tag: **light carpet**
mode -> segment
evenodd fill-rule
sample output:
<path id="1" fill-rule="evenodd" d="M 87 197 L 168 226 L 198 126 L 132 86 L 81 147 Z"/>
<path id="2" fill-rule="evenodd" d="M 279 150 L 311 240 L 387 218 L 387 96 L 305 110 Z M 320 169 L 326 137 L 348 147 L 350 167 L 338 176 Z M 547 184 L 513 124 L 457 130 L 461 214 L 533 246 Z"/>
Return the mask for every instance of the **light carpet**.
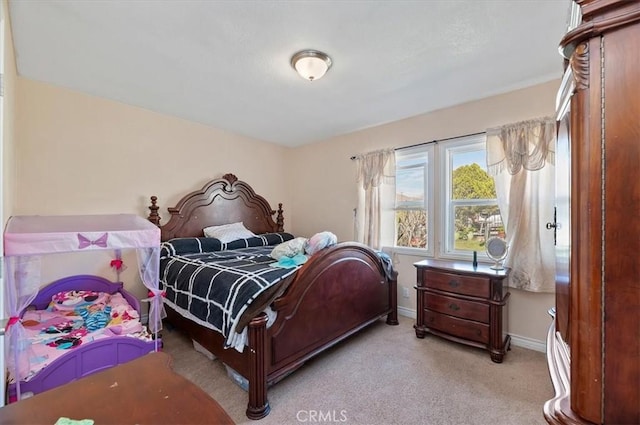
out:
<path id="1" fill-rule="evenodd" d="M 172 356 L 174 370 L 199 386 L 216 400 L 238 424 L 297 424 L 304 423 L 383 424 L 484 425 L 545 424 L 542 412 L 543 403 L 554 396 L 544 353 L 513 346 L 501 364 L 493 363 L 487 351 L 454 343 L 429 334 L 423 339 L 416 338 L 412 318 L 400 317 L 400 326 L 388 326 L 381 320 L 307 363 L 291 375 L 269 389 L 271 413 L 259 422 L 246 419 L 247 393 L 230 379 L 223 364 L 194 350 L 190 340 L 168 326 L 163 330 L 164 351 Z"/>

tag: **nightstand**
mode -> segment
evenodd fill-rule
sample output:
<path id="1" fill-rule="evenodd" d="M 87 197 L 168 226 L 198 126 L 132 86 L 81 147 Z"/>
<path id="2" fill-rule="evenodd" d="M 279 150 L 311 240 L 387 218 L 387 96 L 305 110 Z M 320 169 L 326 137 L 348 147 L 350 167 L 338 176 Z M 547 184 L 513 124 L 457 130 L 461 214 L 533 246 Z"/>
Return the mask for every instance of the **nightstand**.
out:
<path id="1" fill-rule="evenodd" d="M 414 329 L 418 338 L 424 338 L 427 332 L 450 340 L 488 350 L 493 361 L 500 364 L 510 345 L 510 337 L 504 331 L 503 309 L 510 294 L 503 287 L 503 282 L 507 275 L 507 270 L 493 270 L 483 264 L 474 268 L 471 263 L 437 260 L 424 260 L 414 264 L 417 270 L 417 319 Z"/>

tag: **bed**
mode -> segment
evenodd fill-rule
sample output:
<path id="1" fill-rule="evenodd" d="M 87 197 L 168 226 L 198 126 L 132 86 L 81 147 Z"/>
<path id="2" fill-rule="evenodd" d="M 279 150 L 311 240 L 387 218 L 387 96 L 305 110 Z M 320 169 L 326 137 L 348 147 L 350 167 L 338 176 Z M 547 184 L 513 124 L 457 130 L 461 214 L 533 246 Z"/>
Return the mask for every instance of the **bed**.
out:
<path id="1" fill-rule="evenodd" d="M 20 382 L 20 390 L 22 394 L 30 393 L 37 394 L 113 366 L 119 365 L 156 350 L 156 343 L 140 321 L 140 303 L 135 297 L 123 289 L 123 284 L 92 275 L 77 275 L 63 278 L 42 288 L 21 316 L 26 335 L 30 343 L 30 370 Z M 16 399 L 16 382 L 11 380 L 8 393 L 10 401 Z M 105 310 L 97 306 L 106 306 L 109 318 L 102 324 Z M 85 316 L 90 310 L 92 315 Z"/>
<path id="2" fill-rule="evenodd" d="M 180 308 L 178 312 L 165 302 L 168 320 L 175 326 L 186 332 L 193 340 L 247 380 L 248 384 L 247 418 L 260 419 L 268 415 L 270 408 L 267 393 L 268 388 L 301 366 L 308 360 L 369 325 L 385 317 L 388 325 L 397 325 L 397 275 L 379 253 L 362 244 L 351 242 L 341 242 L 323 249 L 313 255 L 293 273 L 280 279 L 278 284 L 260 293 L 244 312 L 235 331 L 247 330 L 247 348 L 241 351 L 228 347 L 226 337 Z M 151 197 L 149 220 L 160 227 L 162 242 L 193 238 L 202 242 L 204 228 L 238 222 L 242 222 L 249 230 L 259 236 L 285 233 L 282 204 L 275 210 L 247 184 L 232 174 L 226 174 L 221 178 L 210 181 L 200 190 L 188 193 L 173 207 L 167 209 L 170 215 L 166 224 L 161 225 L 156 195 Z M 172 261 L 166 257 L 160 260 L 161 277 L 165 261 Z M 265 310 L 275 312 L 275 320 L 271 321 Z"/>
<path id="3" fill-rule="evenodd" d="M 161 348 L 161 341 L 157 336 L 162 327 L 163 304 L 157 276 L 160 250 L 160 230 L 142 217 L 132 214 L 108 214 L 100 215 L 10 216 L 4 231 L 5 278 L 4 301 L 9 320 L 5 330 L 6 366 L 15 383 L 10 389 L 18 401 L 24 392 L 38 393 Z M 116 276 L 115 283 L 101 276 L 71 274 L 44 287 L 41 278 L 42 257 L 53 254 L 91 252 L 97 250 L 107 250 L 114 256 L 109 264 Z M 135 250 L 141 283 L 149 290 L 147 325 L 154 337 L 152 341 L 131 338 L 140 328 L 140 302 L 124 290 L 119 277 L 124 264 L 121 255 L 123 250 Z M 51 355 L 41 351 L 42 347 L 32 346 L 32 342 L 40 340 L 59 345 L 65 355 Z M 60 338 L 49 339 L 47 335 L 40 333 L 40 321 L 52 326 L 50 333 L 59 334 Z M 59 313 L 65 306 L 69 308 L 62 317 L 53 317 L 51 311 L 43 311 L 47 306 Z M 92 291 L 98 294 L 78 294 L 77 291 Z M 110 324 L 108 332 L 100 330 L 103 325 Z M 112 312 L 116 312 L 119 316 L 106 320 Z M 43 367 L 39 370 L 30 368 L 39 364 Z M 83 322 L 87 324 L 86 329 L 81 329 Z M 54 308 L 53 301 L 60 302 Z M 108 334 L 113 337 L 104 338 Z"/>

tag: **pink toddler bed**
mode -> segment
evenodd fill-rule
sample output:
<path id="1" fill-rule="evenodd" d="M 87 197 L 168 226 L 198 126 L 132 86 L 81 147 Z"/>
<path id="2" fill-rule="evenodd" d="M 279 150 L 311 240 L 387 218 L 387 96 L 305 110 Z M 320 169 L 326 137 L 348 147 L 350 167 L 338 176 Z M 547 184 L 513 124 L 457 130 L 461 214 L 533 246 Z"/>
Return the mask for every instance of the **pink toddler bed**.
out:
<path id="1" fill-rule="evenodd" d="M 29 350 L 30 370 L 20 382 L 21 394 L 31 393 L 36 394 L 113 366 L 130 361 L 156 349 L 157 344 L 140 320 L 140 304 L 136 298 L 123 289 L 122 283 L 114 283 L 101 277 L 89 275 L 78 275 L 60 279 L 41 289 L 31 305 L 22 313 L 21 320 L 30 345 Z M 9 387 L 9 398 L 15 399 L 15 382 L 12 378 Z"/>
<path id="2" fill-rule="evenodd" d="M 85 320 L 94 324 L 105 318 L 106 299 L 118 301 L 107 314 L 123 308 L 122 299 L 126 300 L 132 308 L 127 315 L 139 317 L 139 301 L 123 290 L 122 285 L 96 276 L 81 275 L 61 279 L 41 289 L 41 256 L 58 253 L 76 253 L 99 250 L 111 250 L 115 256 L 110 265 L 116 272 L 118 282 L 122 264 L 121 250 L 136 250 L 140 281 L 149 291 L 148 327 L 155 336 L 162 328 L 162 319 L 165 315 L 158 276 L 159 266 L 160 230 L 147 220 L 132 214 L 108 214 L 103 215 L 11 216 L 4 230 L 5 278 L 5 304 L 9 318 L 5 336 L 5 345 L 9 348 L 5 366 L 16 380 L 9 385 L 9 393 L 15 393 L 18 399 L 26 392 L 37 393 L 115 365 L 131 360 L 148 352 L 158 350 L 160 346 L 159 338 L 149 341 L 135 337 L 137 325 L 133 322 L 118 322 L 94 334 L 81 328 L 77 315 L 86 314 Z M 52 312 L 35 313 L 29 310 L 52 310 L 53 297 L 60 293 L 58 307 L 71 306 L 78 301 L 77 295 L 68 291 L 91 291 L 108 295 L 90 295 L 81 302 L 91 301 L 75 314 L 67 309 L 68 321 L 48 315 Z M 57 346 L 55 355 L 41 353 L 42 347 L 32 347 L 30 339 L 43 341 L 44 345 Z M 31 364 L 41 366 L 40 370 L 27 370 Z M 59 334 L 50 338 L 46 331 Z M 24 327 L 25 316 L 30 327 Z M 116 320 L 123 320 L 121 311 Z M 122 296 L 112 297 L 119 292 Z"/>

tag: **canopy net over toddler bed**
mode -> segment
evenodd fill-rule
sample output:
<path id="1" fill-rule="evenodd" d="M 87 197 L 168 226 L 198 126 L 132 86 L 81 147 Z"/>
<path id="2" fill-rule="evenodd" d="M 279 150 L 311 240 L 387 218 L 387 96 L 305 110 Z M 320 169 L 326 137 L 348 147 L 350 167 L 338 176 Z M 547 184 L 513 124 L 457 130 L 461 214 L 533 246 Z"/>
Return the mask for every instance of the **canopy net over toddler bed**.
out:
<path id="1" fill-rule="evenodd" d="M 149 292 L 148 327 L 155 336 L 155 350 L 158 350 L 157 332 L 162 329 L 162 319 L 165 315 L 158 278 L 160 243 L 160 229 L 144 219 L 132 214 L 111 214 L 106 215 L 28 216 L 14 216 L 9 219 L 4 234 L 4 252 L 6 259 L 5 308 L 10 317 L 5 336 L 5 356 L 10 374 L 15 377 L 17 384 L 17 393 L 20 398 L 20 381 L 29 371 L 29 362 L 26 350 L 30 347 L 25 343 L 26 332 L 20 321 L 21 313 L 32 303 L 43 284 L 40 277 L 41 267 L 41 256 L 56 253 L 82 252 L 98 250 L 114 250 L 115 260 L 111 264 L 121 265 L 121 250 L 135 249 L 137 254 L 140 279 Z"/>

